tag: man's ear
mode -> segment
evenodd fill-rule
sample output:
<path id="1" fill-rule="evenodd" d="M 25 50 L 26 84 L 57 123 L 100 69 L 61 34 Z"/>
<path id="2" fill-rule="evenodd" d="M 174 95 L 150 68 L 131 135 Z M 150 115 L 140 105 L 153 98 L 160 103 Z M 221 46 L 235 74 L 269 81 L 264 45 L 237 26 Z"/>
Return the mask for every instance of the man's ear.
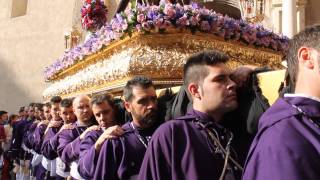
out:
<path id="1" fill-rule="evenodd" d="M 187 88 L 189 92 L 193 98 L 199 98 L 197 99 L 201 98 L 200 94 L 199 87 L 198 85 L 194 83 L 190 83 Z"/>
<path id="2" fill-rule="evenodd" d="M 300 49 L 299 47 L 298 53 L 298 57 L 299 63 L 303 64 L 303 66 L 309 68 L 309 69 L 313 69 L 314 67 L 314 58 L 312 58 L 312 49 L 307 47 L 301 47 Z"/>
<path id="3" fill-rule="evenodd" d="M 131 104 L 129 102 L 125 101 L 124 102 L 124 107 L 125 107 L 127 111 L 131 113 Z"/>

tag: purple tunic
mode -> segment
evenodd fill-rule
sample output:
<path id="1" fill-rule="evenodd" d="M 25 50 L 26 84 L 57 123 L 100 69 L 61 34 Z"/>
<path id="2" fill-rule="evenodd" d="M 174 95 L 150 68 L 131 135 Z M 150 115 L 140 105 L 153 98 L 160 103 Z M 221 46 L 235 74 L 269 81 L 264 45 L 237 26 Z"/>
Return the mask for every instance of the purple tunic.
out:
<path id="1" fill-rule="evenodd" d="M 34 134 L 34 146 L 33 148 L 36 153 L 41 154 L 42 154 L 41 149 L 41 148 L 43 141 L 43 136 L 45 131 L 47 127 L 47 125 L 45 124 L 43 124 L 37 127 L 36 128 Z"/>
<path id="2" fill-rule="evenodd" d="M 222 170 L 224 166 L 224 155 L 219 147 L 212 140 L 207 134 L 207 130 L 210 130 L 219 139 L 221 144 L 225 148 L 231 136 L 231 133 L 221 126 L 217 124 L 207 114 L 194 110 L 190 110 L 187 115 L 165 123 L 159 127 L 152 137 L 144 158 L 140 171 L 138 179 L 143 180 L 151 179 L 155 180 L 170 179 L 178 180 L 183 179 L 211 179 L 218 180 L 222 173 Z M 241 171 L 234 167 L 234 164 L 229 161 L 225 179 L 241 179 Z M 205 130 L 200 124 L 200 123 L 207 127 Z M 232 152 L 231 155 L 234 159 L 235 156 Z"/>
<path id="3" fill-rule="evenodd" d="M 145 138 L 150 137 L 156 128 L 152 128 L 144 130 L 138 130 L 138 132 L 132 128 L 130 121 L 122 126 L 125 132 L 122 136 L 118 138 L 105 141 L 100 151 L 93 180 L 123 179 L 127 179 L 138 174 L 140 169 L 144 154 L 146 150 L 145 145 L 141 141 L 141 137 L 139 140 L 139 136 Z"/>
<path id="4" fill-rule="evenodd" d="M 258 132 L 252 144 L 248 155 L 243 178 L 245 180 L 268 180 L 266 179 L 279 180 L 287 179 L 294 180 L 302 180 L 306 179 L 315 180 L 320 179 L 320 173 L 319 169 L 320 165 L 320 129 L 315 124 L 320 125 L 320 102 L 304 97 L 286 97 L 276 101 L 263 115 L 260 120 Z"/>
<path id="5" fill-rule="evenodd" d="M 95 171 L 99 153 L 96 153 L 96 149 L 95 149 L 94 145 L 97 140 L 103 132 L 103 130 L 99 130 L 95 131 L 92 131 L 87 133 L 85 137 L 81 142 L 80 147 L 80 153 L 78 167 L 79 174 L 85 179 L 92 179 Z"/>
<path id="6" fill-rule="evenodd" d="M 78 126 L 77 123 L 73 123 L 74 127 L 73 129 L 67 129 L 62 131 L 59 135 L 58 152 L 59 156 L 63 162 L 68 164 L 72 162 L 73 161 L 78 160 L 79 155 L 80 151 L 80 139 L 79 137 L 83 131 L 84 132 L 87 128 L 89 126 Z"/>
<path id="7" fill-rule="evenodd" d="M 20 160 L 24 158 L 24 152 L 21 147 L 23 139 L 23 138 L 25 131 L 25 125 L 30 122 L 26 119 L 23 119 L 21 120 L 15 124 L 14 124 L 13 128 L 12 141 L 10 149 L 11 149 L 16 153 L 18 154 Z"/>
<path id="8" fill-rule="evenodd" d="M 61 126 L 57 127 L 52 127 L 48 129 L 47 133 L 44 137 L 43 143 L 41 148 L 42 154 L 46 159 L 51 160 L 55 160 L 55 159 L 57 156 L 57 134 L 62 126 L 63 124 L 62 120 L 61 122 Z M 53 177 L 54 176 L 49 176 L 50 173 L 49 173 L 47 178 L 52 179 L 65 179 L 57 175 Z M 43 173 L 45 173 L 41 167 L 41 173 L 37 173 L 37 178 L 40 178 L 44 176 Z"/>
<path id="9" fill-rule="evenodd" d="M 47 133 L 44 138 L 41 150 L 42 150 L 42 155 L 48 159 L 49 160 L 53 160 L 58 157 L 57 151 L 58 141 L 58 137 L 57 132 L 59 132 L 60 128 L 61 128 L 63 124 L 62 122 L 60 127 L 55 127 L 49 128 Z"/>
<path id="10" fill-rule="evenodd" d="M 25 145 L 28 149 L 33 149 L 34 143 L 34 132 L 37 126 L 37 123 L 28 123 L 30 124 L 28 129 L 26 129 L 26 130 L 23 141 Z"/>

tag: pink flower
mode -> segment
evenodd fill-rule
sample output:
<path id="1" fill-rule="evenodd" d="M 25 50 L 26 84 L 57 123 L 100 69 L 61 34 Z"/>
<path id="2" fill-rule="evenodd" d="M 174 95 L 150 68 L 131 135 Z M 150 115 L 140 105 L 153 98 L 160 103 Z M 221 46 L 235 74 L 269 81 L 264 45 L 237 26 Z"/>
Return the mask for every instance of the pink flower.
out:
<path id="1" fill-rule="evenodd" d="M 182 17 L 177 20 L 177 24 L 183 27 L 184 26 L 188 26 L 189 25 L 189 21 L 187 16 L 185 13 Z"/>
<path id="2" fill-rule="evenodd" d="M 148 22 L 144 22 L 141 24 L 143 29 L 147 31 L 149 31 L 151 28 L 150 24 Z"/>
<path id="3" fill-rule="evenodd" d="M 194 26 L 198 25 L 199 21 L 199 19 L 195 16 L 191 16 L 190 19 L 190 23 L 193 27 Z"/>
<path id="4" fill-rule="evenodd" d="M 164 11 L 164 14 L 171 18 L 175 18 L 174 17 L 176 13 L 176 12 L 172 4 L 166 4 L 163 13 Z"/>
<path id="5" fill-rule="evenodd" d="M 163 28 L 164 20 L 163 18 L 159 18 L 155 20 L 155 27 L 161 29 Z"/>
<path id="6" fill-rule="evenodd" d="M 158 12 L 160 8 L 158 7 L 160 6 L 153 5 L 151 6 L 150 7 L 151 11 L 153 11 Z"/>
<path id="7" fill-rule="evenodd" d="M 140 32 L 142 31 L 142 28 L 141 24 L 137 24 L 136 27 L 137 31 Z"/>
<path id="8" fill-rule="evenodd" d="M 137 21 L 140 23 L 144 22 L 146 20 L 146 16 L 144 14 L 141 14 L 137 15 Z"/>
<path id="9" fill-rule="evenodd" d="M 210 13 L 210 10 L 206 9 L 201 9 L 200 14 L 207 16 L 210 15 L 211 11 Z"/>

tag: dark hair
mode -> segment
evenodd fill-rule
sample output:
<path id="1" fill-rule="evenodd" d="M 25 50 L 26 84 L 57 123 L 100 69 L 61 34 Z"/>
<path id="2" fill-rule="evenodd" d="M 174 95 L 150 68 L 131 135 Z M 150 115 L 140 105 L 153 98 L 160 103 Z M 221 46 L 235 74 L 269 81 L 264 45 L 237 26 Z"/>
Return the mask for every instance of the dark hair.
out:
<path id="1" fill-rule="evenodd" d="M 63 99 L 60 103 L 60 106 L 66 108 L 72 107 L 73 103 L 72 105 L 72 100 L 68 98 Z"/>
<path id="2" fill-rule="evenodd" d="M 225 63 L 228 61 L 229 57 L 225 54 L 221 52 L 214 50 L 210 50 L 212 51 L 204 51 L 197 53 L 193 55 L 188 58 L 186 63 L 183 68 L 184 72 L 184 83 L 187 87 L 191 82 L 196 82 L 196 83 L 200 82 L 207 76 L 209 72 L 208 71 L 205 67 L 206 65 L 209 66 L 215 65 L 221 63 Z"/>
<path id="3" fill-rule="evenodd" d="M 19 116 L 15 114 L 11 114 L 8 119 L 8 124 L 11 125 L 12 125 L 12 122 L 14 118 L 19 118 Z"/>
<path id="4" fill-rule="evenodd" d="M 36 103 L 35 102 L 34 107 L 36 107 L 41 111 L 43 111 L 43 104 L 41 103 Z"/>
<path id="5" fill-rule="evenodd" d="M 60 103 L 62 100 L 63 99 L 59 96 L 54 96 L 50 99 L 51 105 L 55 103 Z"/>
<path id="6" fill-rule="evenodd" d="M 289 50 L 286 57 L 287 61 L 289 75 L 294 86 L 295 86 L 296 80 L 298 73 L 298 50 L 303 46 L 305 46 L 311 48 L 319 49 L 320 47 L 320 40 L 319 42 L 320 34 L 320 25 L 318 24 L 319 25 L 314 25 L 306 28 L 302 31 L 294 36 L 292 40 L 290 41 L 289 46 Z"/>
<path id="7" fill-rule="evenodd" d="M 104 103 L 102 102 L 107 102 L 110 106 L 114 106 L 115 104 L 114 99 L 112 94 L 108 93 L 104 93 L 102 94 L 98 94 L 94 95 L 91 99 L 91 104 L 94 105 L 98 105 Z"/>
<path id="8" fill-rule="evenodd" d="M 6 111 L 0 111 L 0 116 L 5 115 L 3 114 L 8 114 L 8 112 Z"/>
<path id="9" fill-rule="evenodd" d="M 125 101 L 131 101 L 133 97 L 133 92 L 132 90 L 134 86 L 138 86 L 146 89 L 153 86 L 152 80 L 148 77 L 142 76 L 136 76 L 127 82 L 125 88 L 124 86 L 123 94 Z"/>
<path id="10" fill-rule="evenodd" d="M 20 113 L 25 111 L 25 107 L 20 107 L 18 112 Z"/>
<path id="11" fill-rule="evenodd" d="M 43 105 L 46 107 L 51 108 L 51 103 L 49 102 L 47 102 Z"/>
<path id="12" fill-rule="evenodd" d="M 32 101 L 30 104 L 29 102 L 29 107 L 34 107 L 35 105 L 34 101 L 33 103 Z"/>

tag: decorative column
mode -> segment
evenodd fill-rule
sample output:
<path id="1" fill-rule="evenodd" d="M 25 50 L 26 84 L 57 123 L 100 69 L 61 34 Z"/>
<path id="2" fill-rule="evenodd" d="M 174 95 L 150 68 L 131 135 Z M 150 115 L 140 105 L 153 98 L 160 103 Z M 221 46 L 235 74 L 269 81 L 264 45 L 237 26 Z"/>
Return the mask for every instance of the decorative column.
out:
<path id="1" fill-rule="evenodd" d="M 305 0 L 299 0 L 297 4 L 298 5 L 297 14 L 298 21 L 297 22 L 297 32 L 299 32 L 303 30 L 304 30 L 305 26 L 305 7 L 307 3 L 307 1 Z"/>
<path id="2" fill-rule="evenodd" d="M 297 33 L 297 15 L 296 0 L 283 0 L 282 3 L 282 30 L 283 34 L 291 38 Z"/>

